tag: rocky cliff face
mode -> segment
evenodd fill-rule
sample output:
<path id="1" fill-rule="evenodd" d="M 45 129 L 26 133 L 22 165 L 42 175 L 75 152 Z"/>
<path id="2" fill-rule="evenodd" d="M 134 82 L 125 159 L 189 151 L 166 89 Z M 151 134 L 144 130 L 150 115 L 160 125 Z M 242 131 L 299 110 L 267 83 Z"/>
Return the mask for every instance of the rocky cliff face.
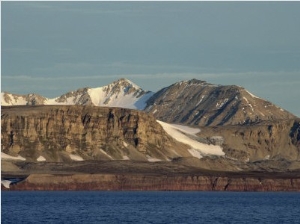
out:
<path id="1" fill-rule="evenodd" d="M 153 95 L 147 102 L 146 112 L 153 114 L 157 119 L 171 123 L 178 123 L 190 125 L 205 126 L 233 125 L 240 124 L 253 124 L 262 121 L 269 121 L 295 118 L 295 116 L 288 112 L 278 107 L 267 101 L 257 97 L 245 90 L 244 88 L 236 86 L 219 86 L 206 83 L 206 82 L 193 79 L 188 81 L 180 82 L 174 84 L 161 90 Z"/>
<path id="2" fill-rule="evenodd" d="M 174 157 L 191 155 L 187 152 L 185 145 L 177 142 L 165 133 L 161 126 L 157 123 L 154 117 L 150 116 L 143 112 L 133 110 L 117 108 L 108 108 L 88 106 L 18 106 L 14 107 L 2 107 L 1 116 L 1 144 L 2 152 L 15 156 L 19 155 L 27 159 L 27 161 L 37 161 L 40 157 L 48 161 L 66 161 L 75 160 L 106 159 L 157 160 L 169 160 Z"/>

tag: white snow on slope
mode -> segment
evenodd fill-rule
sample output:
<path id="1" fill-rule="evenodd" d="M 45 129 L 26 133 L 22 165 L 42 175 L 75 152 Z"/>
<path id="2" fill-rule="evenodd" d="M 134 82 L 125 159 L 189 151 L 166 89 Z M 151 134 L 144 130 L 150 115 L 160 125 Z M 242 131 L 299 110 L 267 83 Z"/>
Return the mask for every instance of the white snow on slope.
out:
<path id="1" fill-rule="evenodd" d="M 246 92 L 254 98 L 255 98 L 262 99 L 256 96 L 250 92 L 246 90 Z"/>
<path id="2" fill-rule="evenodd" d="M 59 97 L 53 98 L 45 98 L 44 105 L 70 105 L 81 104 L 80 100 L 82 96 L 86 97 L 91 99 L 92 103 L 96 106 L 117 107 L 142 110 L 146 107 L 146 103 L 149 98 L 155 93 L 151 92 L 145 92 L 137 85 L 127 79 L 121 79 L 106 86 L 95 88 L 88 88 L 86 92 L 70 92 L 62 97 L 64 98 Z M 5 98 L 9 98 L 8 102 L 4 101 L 4 96 L 6 93 L 2 92 L 1 95 L 1 102 L 3 106 L 12 105 L 26 105 L 27 103 L 25 97 L 11 94 L 7 93 Z"/>
<path id="3" fill-rule="evenodd" d="M 154 158 L 148 155 L 146 156 L 148 161 L 151 162 L 159 162 L 163 160 L 155 158 Z"/>
<path id="4" fill-rule="evenodd" d="M 75 161 L 83 161 L 83 158 L 77 155 L 69 154 L 71 155 L 69 155 L 72 160 Z"/>
<path id="5" fill-rule="evenodd" d="M 57 99 L 59 99 L 59 97 L 55 97 L 57 98 L 47 99 L 46 98 L 45 105 L 74 105 L 75 103 L 76 98 L 74 97 L 70 97 L 66 98 L 66 101 L 64 102 L 57 102 Z"/>
<path id="6" fill-rule="evenodd" d="M 16 96 L 15 99 L 12 94 L 7 93 L 6 95 L 10 98 L 10 102 L 5 102 L 4 97 L 5 93 L 3 91 L 1 94 L 1 104 L 2 106 L 15 105 L 26 105 L 27 102 L 24 97 L 20 96 Z"/>
<path id="7" fill-rule="evenodd" d="M 1 180 L 1 184 L 6 188 L 10 188 L 10 183 L 13 181 L 7 180 Z"/>
<path id="8" fill-rule="evenodd" d="M 127 95 L 125 90 L 120 92 L 116 94 L 106 93 L 105 88 L 106 87 L 100 87 L 98 88 L 92 88 L 87 91 L 90 96 L 93 104 L 97 106 L 118 107 L 133 109 L 143 110 L 146 105 L 146 101 L 154 94 L 151 92 L 147 93 L 137 99 L 136 94 L 135 92 L 128 94 Z"/>
<path id="9" fill-rule="evenodd" d="M 1 159 L 5 160 L 9 159 L 16 160 L 22 160 L 24 161 L 27 160 L 19 155 L 18 156 L 18 157 L 11 156 L 2 152 L 1 153 Z"/>
<path id="10" fill-rule="evenodd" d="M 157 121 L 164 129 L 168 134 L 178 141 L 188 145 L 192 147 L 189 151 L 193 157 L 201 158 L 204 155 L 217 155 L 221 156 L 225 155 L 221 147 L 216 145 L 210 145 L 202 143 L 199 142 L 187 136 L 188 135 L 185 134 L 197 136 L 195 134 L 201 131 L 199 130 L 201 129 L 186 127 L 188 126 L 170 124 L 157 120 Z"/>
<path id="11" fill-rule="evenodd" d="M 125 155 L 125 157 L 123 154 L 123 160 L 130 160 L 130 158 L 129 157 Z"/>
<path id="12" fill-rule="evenodd" d="M 46 161 L 46 160 L 43 156 L 39 156 L 37 159 L 37 161 Z"/>

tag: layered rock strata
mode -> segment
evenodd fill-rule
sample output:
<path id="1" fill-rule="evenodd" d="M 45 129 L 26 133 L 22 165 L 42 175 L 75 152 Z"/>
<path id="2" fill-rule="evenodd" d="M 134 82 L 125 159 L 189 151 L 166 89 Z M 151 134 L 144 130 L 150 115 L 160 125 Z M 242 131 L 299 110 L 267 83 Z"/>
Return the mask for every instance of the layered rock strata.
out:
<path id="1" fill-rule="evenodd" d="M 300 176 L 272 177 L 266 177 L 258 175 L 256 177 L 246 176 L 228 176 L 185 175 L 166 175 L 120 174 L 76 174 L 62 175 L 40 174 L 32 174 L 25 181 L 10 186 L 9 190 L 118 190 L 155 190 L 164 191 L 168 190 L 179 191 L 258 191 L 300 191 Z"/>
<path id="2" fill-rule="evenodd" d="M 41 156 L 47 161 L 70 161 L 70 155 L 76 155 L 84 160 L 105 159 L 119 159 L 146 160 L 150 158 L 155 158 L 158 160 L 168 160 L 180 156 L 189 156 L 185 145 L 177 142 L 164 132 L 163 128 L 157 123 L 154 117 L 140 111 L 118 108 L 109 108 L 90 106 L 16 106 L 14 107 L 2 107 L 1 118 L 1 144 L 2 152 L 12 155 L 19 155 L 27 159 L 27 161 L 36 161 Z"/>

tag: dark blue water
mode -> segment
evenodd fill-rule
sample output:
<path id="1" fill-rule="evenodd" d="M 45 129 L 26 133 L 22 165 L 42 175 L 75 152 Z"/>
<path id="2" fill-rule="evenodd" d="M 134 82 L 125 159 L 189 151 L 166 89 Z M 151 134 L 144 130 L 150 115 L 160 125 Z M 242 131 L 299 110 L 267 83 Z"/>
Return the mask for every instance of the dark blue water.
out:
<path id="1" fill-rule="evenodd" d="M 270 223 L 274 224 L 278 223 L 300 223 L 300 193 L 260 193 L 238 192 L 83 192 L 61 191 L 49 192 L 45 191 L 31 192 L 21 191 L 23 192 L 1 192 L 1 212 L 2 223 L 110 223 L 168 223 L 172 224 L 193 223 Z"/>

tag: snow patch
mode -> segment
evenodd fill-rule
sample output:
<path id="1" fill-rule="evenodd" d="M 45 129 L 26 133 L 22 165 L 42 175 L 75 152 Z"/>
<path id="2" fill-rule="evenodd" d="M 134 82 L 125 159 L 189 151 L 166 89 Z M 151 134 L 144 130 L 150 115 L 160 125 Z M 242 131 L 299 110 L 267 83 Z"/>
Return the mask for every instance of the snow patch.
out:
<path id="1" fill-rule="evenodd" d="M 6 180 L 1 180 L 1 184 L 6 188 L 10 188 L 10 185 L 12 181 Z"/>
<path id="2" fill-rule="evenodd" d="M 194 157 L 201 159 L 203 157 L 201 153 L 197 150 L 193 149 L 188 149 L 189 153 Z"/>
<path id="3" fill-rule="evenodd" d="M 176 140 L 190 146 L 192 151 L 189 150 L 192 155 L 198 158 L 199 154 L 194 152 L 194 150 L 198 151 L 201 155 L 217 155 L 221 156 L 225 155 L 221 147 L 222 146 L 204 144 L 197 141 L 187 136 L 188 135 L 196 136 L 196 134 L 201 130 L 197 128 L 186 127 L 188 126 L 170 124 L 157 120 L 157 121 L 163 128 L 168 134 Z"/>
<path id="4" fill-rule="evenodd" d="M 72 160 L 75 161 L 83 161 L 83 158 L 77 155 L 69 154 L 71 155 L 69 155 Z"/>
<path id="5" fill-rule="evenodd" d="M 1 105 L 5 106 L 10 105 L 26 105 L 27 103 L 27 102 L 25 98 L 26 97 L 20 96 L 13 96 L 12 94 L 6 93 L 1 93 Z M 4 96 L 5 95 L 9 98 L 8 102 L 5 101 Z"/>
<path id="6" fill-rule="evenodd" d="M 146 156 L 148 161 L 151 162 L 158 162 L 162 160 L 160 159 L 154 158 L 148 155 Z"/>
<path id="7" fill-rule="evenodd" d="M 89 94 L 93 104 L 97 106 L 118 107 L 133 109 L 143 110 L 146 106 L 146 104 L 147 100 L 155 93 L 149 92 L 137 98 L 137 95 L 141 93 L 142 90 L 139 89 L 131 93 L 126 93 L 129 91 L 125 89 L 122 91 L 114 93 L 106 91 L 106 87 L 100 87 L 98 88 L 92 88 L 88 90 L 88 94 Z"/>
<path id="8" fill-rule="evenodd" d="M 262 99 L 258 97 L 246 90 L 246 92 L 254 98 L 255 98 Z"/>
<path id="9" fill-rule="evenodd" d="M 253 106 L 251 105 L 246 97 L 243 97 L 247 103 L 250 107 L 252 111 L 253 113 L 254 111 Z"/>
<path id="10" fill-rule="evenodd" d="M 103 150 L 101 149 L 99 149 L 100 151 L 111 159 L 113 160 L 113 158 Z"/>
<path id="11" fill-rule="evenodd" d="M 1 153 L 1 159 L 8 160 L 6 159 L 10 160 L 8 159 L 16 160 L 20 160 L 25 161 L 26 160 L 23 156 L 22 158 L 19 154 L 17 157 L 11 156 L 2 152 Z"/>
<path id="12" fill-rule="evenodd" d="M 127 156 L 123 156 L 123 160 L 129 160 L 131 159 Z"/>
<path id="13" fill-rule="evenodd" d="M 39 156 L 37 159 L 37 161 L 46 161 L 46 160 L 43 156 Z"/>
<path id="14" fill-rule="evenodd" d="M 196 107 L 201 103 L 206 96 L 207 95 L 203 95 L 202 97 L 201 95 L 201 98 L 197 104 L 196 103 Z"/>
<path id="15" fill-rule="evenodd" d="M 128 144 L 124 141 L 123 140 L 123 145 L 126 147 L 128 147 Z"/>
<path id="16" fill-rule="evenodd" d="M 227 103 L 229 99 L 227 98 L 226 98 L 221 102 L 216 104 L 216 108 L 219 109 L 220 109 Z"/>

